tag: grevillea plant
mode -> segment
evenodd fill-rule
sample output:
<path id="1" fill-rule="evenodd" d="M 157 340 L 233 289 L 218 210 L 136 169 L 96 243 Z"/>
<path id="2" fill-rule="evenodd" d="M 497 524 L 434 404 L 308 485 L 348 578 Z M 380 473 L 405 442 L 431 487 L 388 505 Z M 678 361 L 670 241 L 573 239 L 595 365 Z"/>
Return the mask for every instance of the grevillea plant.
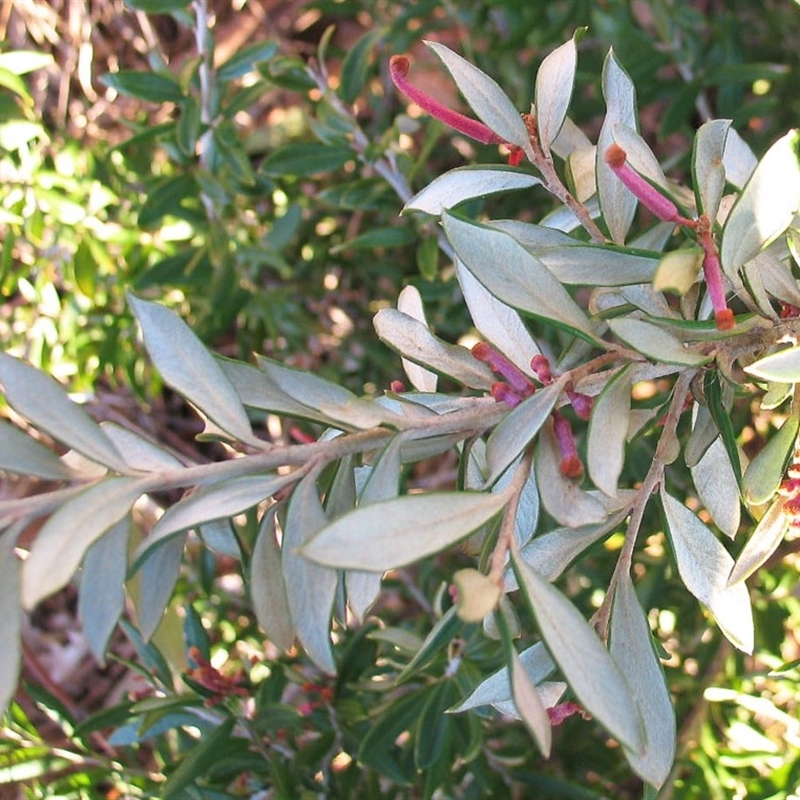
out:
<path id="1" fill-rule="evenodd" d="M 546 57 L 536 75 L 533 106 L 521 114 L 494 80 L 443 45 L 430 43 L 478 118 L 472 119 L 441 105 L 415 84 L 413 63 L 401 54 L 391 59 L 390 76 L 407 99 L 462 134 L 505 150 L 509 166 L 466 166 L 446 172 L 405 202 L 403 213 L 437 225 L 479 340 L 471 349 L 439 339 L 428 327 L 418 292 L 410 288 L 373 319 L 378 338 L 398 354 L 411 388 L 397 380 L 378 397 L 363 398 L 334 383 L 262 357 L 249 364 L 211 355 L 175 313 L 156 303 L 130 296 L 149 356 L 166 383 L 187 399 L 207 421 L 206 436 L 225 441 L 234 457 L 218 463 L 189 465 L 134 431 L 112 423 L 97 424 L 50 378 L 17 357 L 0 355 L 0 383 L 7 403 L 22 419 L 69 450 L 60 458 L 10 422 L 0 424 L 0 470 L 47 480 L 46 490 L 27 498 L 0 501 L 0 582 L 5 610 L 0 621 L 0 696 L 7 703 L 18 679 L 20 616 L 81 572 L 82 612 L 92 649 L 102 660 L 111 631 L 123 611 L 125 571 L 139 576 L 136 621 L 143 641 L 153 635 L 173 590 L 187 536 L 195 533 L 211 547 L 240 560 L 255 614 L 268 639 L 280 650 L 300 644 L 321 673 L 336 674 L 344 632 L 368 618 L 386 574 L 460 546 L 474 563 L 451 574 L 451 602 L 399 676 L 405 679 L 470 625 L 503 654 L 506 667 L 425 705 L 426 712 L 468 714 L 488 705 L 523 721 L 544 758 L 551 754 L 552 726 L 579 711 L 619 742 L 633 771 L 654 788 L 666 782 L 675 756 L 676 719 L 661 662 L 664 643 L 655 640 L 635 587 L 655 565 L 644 541 L 665 536 L 670 550 L 656 549 L 736 649 L 752 654 L 755 632 L 746 579 L 764 564 L 800 516 L 800 481 L 795 446 L 800 411 L 793 386 L 800 378 L 800 288 L 794 274 L 800 185 L 796 132 L 787 133 L 758 161 L 728 120 L 707 121 L 697 131 L 691 156 L 691 187 L 669 179 L 638 130 L 635 86 L 611 51 L 605 61 L 601 83 L 607 112 L 595 143 L 568 116 L 577 62 L 577 35 Z M 254 736 L 242 709 L 235 729 L 223 714 L 245 694 L 246 677 L 226 678 L 196 650 L 187 678 L 213 695 L 207 714 L 219 723 L 214 739 Z M 614 539 L 618 557 L 589 619 L 558 579 L 591 548 Z M 555 209 L 538 222 L 488 218 L 474 199 L 509 191 L 550 193 Z M 748 464 L 732 414 L 743 394 L 749 406 L 780 412 L 783 425 Z M 451 491 L 407 491 L 406 464 L 456 453 L 458 478 Z M 268 441 L 259 427 L 265 412 L 307 422 L 319 434 L 299 444 Z M 142 496 L 184 491 L 139 542 L 131 511 Z M 17 538 L 36 521 L 43 522 L 23 561 L 17 558 Z M 257 517 L 257 533 L 249 540 L 234 519 L 245 513 Z M 423 747 L 413 758 L 421 773 L 433 762 Z M 388 745 L 413 722 L 399 716 Z M 177 777 L 164 796 L 178 795 L 185 785 Z M 455 655 L 448 663 L 450 677 L 463 668 Z M 457 389 L 439 392 L 440 376 Z M 377 764 L 365 744 L 362 762 Z"/>

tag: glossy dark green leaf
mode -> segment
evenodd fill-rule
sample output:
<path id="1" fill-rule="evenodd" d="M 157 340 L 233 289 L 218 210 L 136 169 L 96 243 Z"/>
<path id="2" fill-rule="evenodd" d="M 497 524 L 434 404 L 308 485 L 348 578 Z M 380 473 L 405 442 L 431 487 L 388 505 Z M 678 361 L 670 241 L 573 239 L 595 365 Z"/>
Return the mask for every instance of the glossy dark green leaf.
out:
<path id="1" fill-rule="evenodd" d="M 296 143 L 281 147 L 271 152 L 263 162 L 259 170 L 265 174 L 278 176 L 283 175 L 306 176 L 337 170 L 355 157 L 350 147 L 342 145 L 331 145 L 316 143 Z"/>
<path id="2" fill-rule="evenodd" d="M 347 52 L 341 66 L 339 93 L 343 101 L 348 104 L 353 104 L 363 90 L 368 76 L 370 56 L 378 43 L 385 34 L 382 29 L 378 28 L 369 31 L 361 37 L 355 43 Z"/>
<path id="3" fill-rule="evenodd" d="M 240 49 L 224 62 L 216 70 L 217 79 L 224 82 L 243 77 L 253 71 L 260 62 L 268 61 L 278 52 L 279 46 L 275 41 L 267 40 L 258 42 Z"/>
<path id="4" fill-rule="evenodd" d="M 415 726 L 414 749 L 414 761 L 419 771 L 431 768 L 439 759 L 448 759 L 454 736 L 453 726 L 457 724 L 456 719 L 446 713 L 458 697 L 457 686 L 453 680 L 446 679 L 436 684 L 435 689 L 429 693 L 427 700 L 420 712 Z"/>
<path id="5" fill-rule="evenodd" d="M 198 184 L 191 174 L 182 174 L 177 176 L 168 178 L 150 187 L 144 203 L 139 207 L 138 222 L 141 227 L 148 228 L 156 226 L 166 215 L 179 216 L 183 214 L 182 202 L 189 198 L 195 199 L 199 193 Z"/>
<path id="6" fill-rule="evenodd" d="M 707 370 L 704 381 L 704 390 L 709 412 L 720 433 L 737 481 L 737 486 L 741 485 L 742 477 L 741 464 L 736 436 L 728 409 L 732 401 L 728 395 L 730 392 L 729 387 L 725 387 L 727 392 L 723 390 L 722 378 L 717 370 Z"/>
<path id="7" fill-rule="evenodd" d="M 123 94 L 153 103 L 178 102 L 182 100 L 184 95 L 176 79 L 169 78 L 159 73 L 124 70 L 114 73 L 107 73 L 102 76 L 102 81 L 108 86 Z"/>

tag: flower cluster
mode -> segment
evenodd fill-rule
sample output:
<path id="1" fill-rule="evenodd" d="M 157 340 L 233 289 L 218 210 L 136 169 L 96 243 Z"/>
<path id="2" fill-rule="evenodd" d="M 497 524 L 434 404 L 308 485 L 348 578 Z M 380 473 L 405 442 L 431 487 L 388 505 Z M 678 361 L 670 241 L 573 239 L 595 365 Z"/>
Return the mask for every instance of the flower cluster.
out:
<path id="1" fill-rule="evenodd" d="M 230 676 L 224 675 L 205 658 L 197 647 L 190 647 L 187 655 L 196 666 L 188 670 L 185 675 L 188 681 L 192 683 L 209 695 L 206 700 L 206 704 L 210 707 L 217 705 L 230 696 L 249 697 L 250 691 L 245 684 L 245 674 L 243 670 L 239 670 Z"/>

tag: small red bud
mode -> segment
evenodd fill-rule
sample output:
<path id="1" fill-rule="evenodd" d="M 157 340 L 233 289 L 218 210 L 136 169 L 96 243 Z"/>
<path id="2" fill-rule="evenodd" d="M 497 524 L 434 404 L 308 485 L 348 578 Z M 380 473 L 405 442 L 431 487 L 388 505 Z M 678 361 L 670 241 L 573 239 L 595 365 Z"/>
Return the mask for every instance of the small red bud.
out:
<path id="1" fill-rule="evenodd" d="M 390 383 L 390 392 L 397 394 L 401 394 L 405 392 L 406 388 L 403 382 L 399 380 L 392 380 Z"/>

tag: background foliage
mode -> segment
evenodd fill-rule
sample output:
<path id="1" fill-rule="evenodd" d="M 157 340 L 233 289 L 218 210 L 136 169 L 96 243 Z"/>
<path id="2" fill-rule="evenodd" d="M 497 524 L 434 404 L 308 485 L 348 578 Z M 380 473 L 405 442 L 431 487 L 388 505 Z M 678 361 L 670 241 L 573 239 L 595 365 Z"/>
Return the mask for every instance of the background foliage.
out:
<path id="1" fill-rule="evenodd" d="M 470 162 L 502 163 L 496 148 L 467 142 L 428 117 L 412 119 L 387 78 L 390 54 L 411 51 L 417 69 L 452 107 L 461 104 L 439 66 L 418 47 L 424 37 L 445 43 L 494 76 L 520 109 L 530 102 L 535 71 L 544 55 L 586 24 L 571 115 L 594 136 L 602 123 L 601 63 L 610 45 L 635 82 L 644 134 L 671 175 L 689 182 L 691 138 L 702 116 L 729 117 L 759 155 L 797 119 L 797 5 L 789 2 L 621 2 L 275 3 L 215 4 L 213 35 L 197 41 L 196 7 L 176 2 L 173 16 L 150 13 L 165 6 L 142 1 L 80 8 L 32 2 L 8 4 L 0 63 L 0 155 L 2 231 L 0 335 L 4 351 L 24 356 L 93 401 L 87 408 L 100 420 L 126 420 L 198 462 L 221 455 L 223 444 L 194 442 L 200 426 L 181 400 L 163 387 L 138 342 L 125 291 L 170 304 L 218 352 L 245 359 L 254 351 L 322 374 L 360 394 L 376 395 L 398 376 L 399 365 L 375 339 L 370 318 L 408 283 L 419 287 L 434 331 L 452 342 L 470 325 L 430 221 L 397 214 L 404 201 L 438 174 Z M 30 616 L 22 688 L 6 719 L 0 776 L 25 796 L 264 796 L 429 797 L 440 784 L 446 796 L 473 797 L 535 792 L 554 797 L 640 797 L 641 785 L 599 727 L 573 716 L 557 729 L 553 760 L 543 762 L 522 727 L 489 713 L 442 715 L 503 660 L 477 628 L 455 620 L 445 585 L 463 558 L 453 552 L 391 576 L 372 620 L 340 641 L 337 679 L 323 679 L 298 649 L 286 657 L 264 640 L 246 600 L 241 576 L 222 548 L 198 540 L 188 550 L 167 616 L 150 644 L 128 623 L 114 638 L 103 675 L 108 696 L 87 697 L 87 679 L 57 677 L 42 651 L 63 664 L 75 632 L 52 621 L 75 612 L 71 589 Z M 792 541 L 750 582 L 759 639 L 756 659 L 734 653 L 675 581 L 661 543 L 655 540 L 644 550 L 649 566 L 642 604 L 658 597 L 659 615 L 649 621 L 671 652 L 668 673 L 679 725 L 679 762 L 661 796 L 789 798 L 800 780 L 797 729 L 796 557 Z M 617 557 L 611 540 L 567 572 L 562 586 L 588 616 Z M 537 220 L 551 206 L 544 196 L 512 192 L 482 205 L 492 216 Z M 405 476 L 409 486 L 452 486 L 454 462 L 443 459 Z M 746 426 L 741 409 L 740 439 L 753 456 L 773 430 L 764 412 Z M 272 418 L 270 433 L 278 439 L 305 436 Z M 6 476 L 4 497 L 22 496 L 30 485 Z M 256 520 L 241 522 L 240 538 L 252 546 Z M 150 528 L 154 509 L 144 509 L 137 525 Z M 231 738 L 233 720 L 253 728 Z M 225 120 L 207 133 L 208 116 Z"/>

